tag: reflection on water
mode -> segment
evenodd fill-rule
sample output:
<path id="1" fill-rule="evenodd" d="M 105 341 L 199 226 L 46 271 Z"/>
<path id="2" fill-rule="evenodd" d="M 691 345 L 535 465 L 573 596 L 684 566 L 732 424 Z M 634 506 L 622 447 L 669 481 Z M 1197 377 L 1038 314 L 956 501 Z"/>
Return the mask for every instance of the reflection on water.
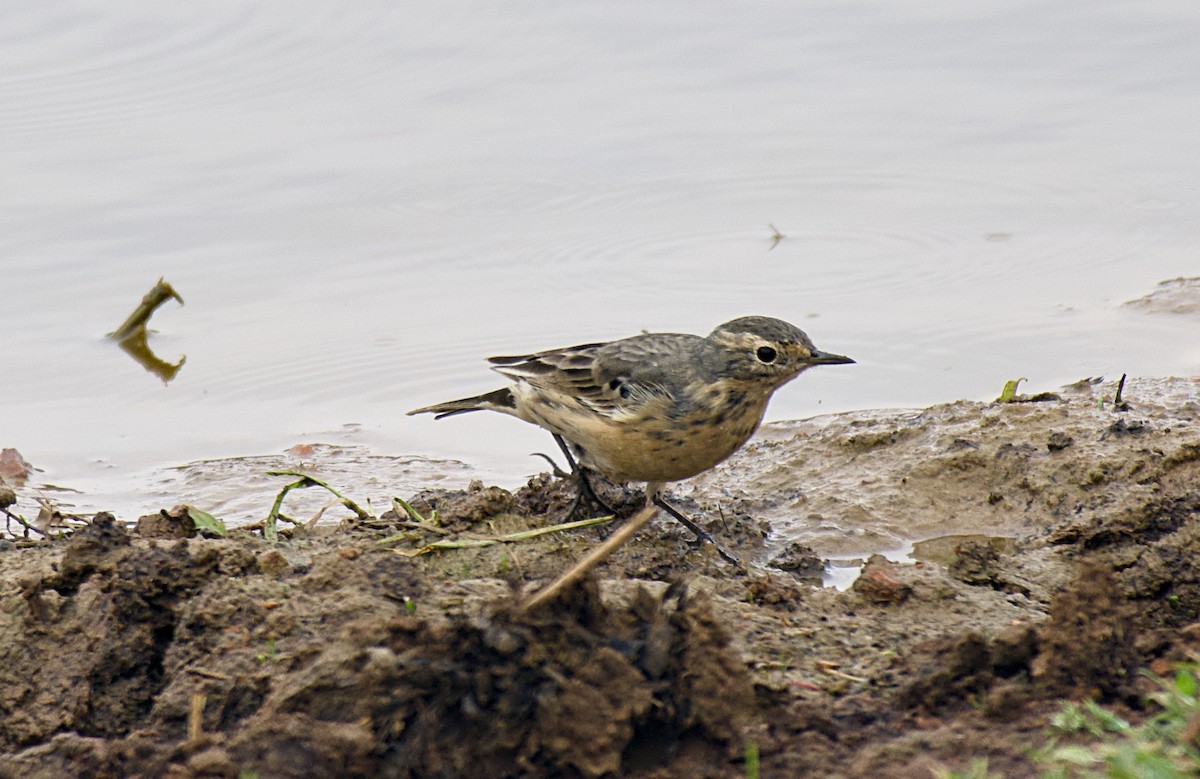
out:
<path id="1" fill-rule="evenodd" d="M 144 328 L 140 328 L 118 341 L 118 346 L 144 368 L 156 376 L 165 384 L 173 380 L 186 361 L 186 355 L 181 355 L 176 363 L 171 363 L 158 357 L 150 348 L 147 341 L 147 332 Z"/>
<path id="2" fill-rule="evenodd" d="M 777 394 L 769 414 L 775 420 L 837 410 L 992 397 L 1005 379 L 1027 375 L 1034 392 L 1090 375 L 1195 374 L 1200 360 L 1193 322 L 1119 307 L 1164 279 L 1194 274 L 1200 222 L 1193 110 L 1200 96 L 1200 16 L 1188 2 L 1036 4 L 861 4 L 838 0 L 797 10 L 788 2 L 722 6 L 528 3 L 419 8 L 375 1 L 344 8 L 309 2 L 87 5 L 16 0 L 0 5 L 0 334 L 0 446 L 17 446 L 52 482 L 80 487 L 97 505 L 129 514 L 157 509 L 164 497 L 150 486 L 165 467 L 194 460 L 283 451 L 300 440 L 359 446 L 374 452 L 461 459 L 509 487 L 541 465 L 519 454 L 545 447 L 543 435 L 509 419 L 458 426 L 402 417 L 404 409 L 490 387 L 483 356 L 628 336 L 645 329 L 706 333 L 716 323 L 752 313 L 782 317 L 860 360 L 854 371 L 810 378 Z M 150 340 L 129 351 L 169 386 L 129 373 L 102 336 L 149 280 L 164 275 L 188 293 L 188 309 L 161 308 Z"/>
<path id="3" fill-rule="evenodd" d="M 155 311 L 168 300 L 174 300 L 183 306 L 183 299 L 172 286 L 160 277 L 158 281 L 146 295 L 135 309 L 117 329 L 109 334 L 110 338 L 116 339 L 120 348 L 148 371 L 159 377 L 165 385 L 174 378 L 186 360 L 186 355 L 180 357 L 177 363 L 172 364 L 158 357 L 149 347 L 147 324 Z"/>

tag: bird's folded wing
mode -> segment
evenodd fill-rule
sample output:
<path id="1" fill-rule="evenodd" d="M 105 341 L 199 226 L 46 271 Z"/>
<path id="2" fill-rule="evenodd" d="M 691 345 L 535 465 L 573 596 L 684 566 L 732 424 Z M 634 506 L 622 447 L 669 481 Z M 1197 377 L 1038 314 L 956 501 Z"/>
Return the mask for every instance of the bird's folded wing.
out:
<path id="1" fill-rule="evenodd" d="M 597 413 L 613 417 L 631 415 L 650 401 L 670 401 L 671 395 L 655 363 L 643 361 L 642 355 L 621 350 L 604 349 L 610 344 L 598 343 L 553 350 L 526 355 L 489 358 L 494 370 L 512 379 L 524 382 L 550 393 L 574 398 Z"/>

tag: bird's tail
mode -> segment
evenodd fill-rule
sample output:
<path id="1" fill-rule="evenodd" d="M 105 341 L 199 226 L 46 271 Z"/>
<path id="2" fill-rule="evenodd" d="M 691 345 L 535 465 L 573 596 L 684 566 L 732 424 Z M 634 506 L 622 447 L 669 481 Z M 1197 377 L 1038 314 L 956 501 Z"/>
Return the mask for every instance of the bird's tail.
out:
<path id="1" fill-rule="evenodd" d="M 423 413 L 434 413 L 438 419 L 457 414 L 481 410 L 492 410 L 512 414 L 515 408 L 515 403 L 511 390 L 507 388 L 503 388 L 481 395 L 437 404 L 408 411 L 406 415 L 413 415 Z"/>

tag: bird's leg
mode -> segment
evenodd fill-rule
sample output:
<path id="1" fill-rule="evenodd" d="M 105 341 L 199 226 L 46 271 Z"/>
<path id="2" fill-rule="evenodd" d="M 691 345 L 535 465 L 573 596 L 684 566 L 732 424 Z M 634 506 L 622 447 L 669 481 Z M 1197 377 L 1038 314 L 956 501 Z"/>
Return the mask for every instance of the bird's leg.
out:
<path id="1" fill-rule="evenodd" d="M 565 440 L 560 434 L 552 433 L 553 438 L 563 454 L 570 468 L 572 473 L 577 473 L 579 468 Z"/>
<path id="2" fill-rule="evenodd" d="M 553 437 L 563 453 L 572 472 L 577 478 L 578 482 L 576 498 L 572 503 L 566 515 L 568 519 L 576 514 L 585 503 L 597 506 L 604 512 L 615 516 L 615 510 L 598 497 L 587 478 L 587 469 L 577 464 L 562 436 L 553 432 Z"/>
<path id="3" fill-rule="evenodd" d="M 648 485 L 649 499 L 651 503 L 665 511 L 696 535 L 698 540 L 712 544 L 720 556 L 728 562 L 740 566 L 740 561 L 722 548 L 709 533 L 665 501 L 656 489 L 649 491 L 657 485 Z"/>

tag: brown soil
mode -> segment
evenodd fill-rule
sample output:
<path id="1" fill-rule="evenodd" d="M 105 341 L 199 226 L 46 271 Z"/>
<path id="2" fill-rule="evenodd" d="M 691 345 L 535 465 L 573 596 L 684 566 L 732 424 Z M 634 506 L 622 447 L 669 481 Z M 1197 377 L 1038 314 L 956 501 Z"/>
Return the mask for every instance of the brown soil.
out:
<path id="1" fill-rule="evenodd" d="M 103 513 L 62 539 L 0 540 L 0 777 L 511 777 L 742 777 L 748 752 L 758 751 L 762 776 L 929 777 L 985 756 L 998 776 L 1036 776 L 1028 755 L 1062 698 L 1095 697 L 1137 720 L 1149 683 L 1138 670 L 1165 667 L 1200 645 L 1200 394 L 1193 381 L 1128 383 L 1128 408 L 1112 408 L 1112 385 L 1076 387 L 1055 400 L 1023 404 L 955 403 L 915 412 L 845 415 L 776 428 L 676 500 L 748 566 L 737 571 L 671 521 L 658 519 L 575 590 L 527 616 L 516 609 L 522 595 L 568 567 L 597 543 L 595 528 L 548 535 L 532 541 L 408 556 L 439 537 L 396 516 L 295 530 L 275 544 L 246 529 L 218 539 L 196 536 L 183 512 L 154 515 L 133 526 Z M 426 492 L 409 501 L 452 534 L 496 535 L 557 522 L 570 500 L 570 485 L 542 476 L 515 493 L 476 484 L 462 493 Z M 820 557 L 891 536 L 914 538 L 984 532 L 946 547 L 941 558 L 899 564 L 874 556 L 848 592 L 815 586 Z M 627 513 L 638 507 L 637 493 L 606 485 L 601 496 Z"/>

